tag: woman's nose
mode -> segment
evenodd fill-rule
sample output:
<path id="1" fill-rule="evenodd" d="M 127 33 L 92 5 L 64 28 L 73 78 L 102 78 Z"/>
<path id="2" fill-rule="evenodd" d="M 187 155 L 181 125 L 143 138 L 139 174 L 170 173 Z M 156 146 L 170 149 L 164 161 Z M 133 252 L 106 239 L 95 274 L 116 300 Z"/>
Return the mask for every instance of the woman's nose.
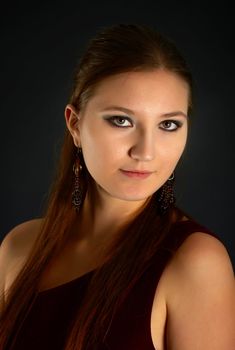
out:
<path id="1" fill-rule="evenodd" d="M 154 159 L 155 155 L 155 144 L 153 135 L 148 132 L 143 132 L 137 136 L 137 139 L 134 144 L 130 149 L 129 154 L 133 159 L 141 161 L 149 161 Z"/>

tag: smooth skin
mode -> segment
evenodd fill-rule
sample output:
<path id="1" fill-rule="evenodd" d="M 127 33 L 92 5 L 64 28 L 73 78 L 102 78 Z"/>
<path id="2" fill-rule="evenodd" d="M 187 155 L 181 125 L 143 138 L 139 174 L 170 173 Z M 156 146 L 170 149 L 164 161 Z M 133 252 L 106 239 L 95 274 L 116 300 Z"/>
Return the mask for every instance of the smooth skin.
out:
<path id="1" fill-rule="evenodd" d="M 48 274 L 43 287 L 45 289 L 64 283 L 85 273 L 102 260 L 97 253 L 97 246 L 104 245 L 111 241 L 121 225 L 130 219 L 146 204 L 149 197 L 168 179 L 175 168 L 185 148 L 188 128 L 187 112 L 188 106 L 188 88 L 185 82 L 172 73 L 160 70 L 148 72 L 130 72 L 116 75 L 103 80 L 98 86 L 94 94 L 88 102 L 84 110 L 78 111 L 73 105 L 67 105 L 65 111 L 66 123 L 76 146 L 82 146 L 84 159 L 89 172 L 95 181 L 97 191 L 94 198 L 86 197 L 83 209 L 81 213 L 82 220 L 74 226 L 73 242 L 55 263 L 52 272 Z M 227 250 L 219 240 L 202 232 L 195 232 L 186 239 L 164 270 L 157 287 L 153 303 L 150 328 L 154 347 L 158 350 L 165 350 L 163 342 L 164 332 L 167 336 L 167 350 L 234 350 L 235 342 L 235 286 L 233 269 Z M 39 232 L 41 220 L 33 220 L 15 227 L 5 238 L 0 249 L 0 268 L 2 272 L 0 279 L 0 290 L 9 288 L 28 254 L 30 246 Z M 121 173 L 120 169 L 129 170 L 149 170 L 153 172 L 147 179 L 135 179 L 127 177 Z M 117 115 L 123 117 L 113 120 L 117 128 L 105 119 Z M 165 130 L 177 128 L 173 120 L 181 122 L 182 126 L 174 132 Z M 118 106 L 119 110 L 104 110 L 111 106 Z M 123 108 L 133 111 L 127 113 Z M 82 233 L 78 238 L 76 232 Z M 170 118 L 169 113 L 175 113 Z"/>
<path id="2" fill-rule="evenodd" d="M 83 155 L 87 168 L 96 183 L 96 198 L 86 198 L 82 214 L 82 226 L 86 228 L 87 239 L 93 240 L 100 235 L 106 235 L 107 231 L 109 236 L 113 232 L 112 228 L 119 225 L 133 216 L 143 206 L 153 193 L 159 189 L 172 174 L 184 150 L 187 141 L 188 125 L 187 111 L 188 107 L 188 85 L 176 75 L 162 70 L 156 70 L 148 72 L 129 72 L 115 75 L 107 78 L 98 84 L 94 94 L 88 102 L 84 110 L 78 111 L 71 105 L 67 105 L 65 112 L 67 126 L 73 138 L 75 145 L 82 147 Z M 127 170 L 147 170 L 153 172 L 147 179 L 134 179 L 123 175 L 120 169 Z M 108 118 L 117 117 L 112 122 Z M 178 127 L 177 122 L 183 125 Z M 123 108 L 130 110 L 124 112 Z"/>

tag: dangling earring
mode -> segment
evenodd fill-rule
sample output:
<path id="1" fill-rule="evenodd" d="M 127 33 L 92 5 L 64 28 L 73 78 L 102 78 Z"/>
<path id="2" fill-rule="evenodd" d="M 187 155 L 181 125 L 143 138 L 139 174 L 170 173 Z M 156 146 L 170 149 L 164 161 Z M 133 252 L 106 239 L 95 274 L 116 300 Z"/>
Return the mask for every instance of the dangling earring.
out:
<path id="1" fill-rule="evenodd" d="M 173 189 L 173 181 L 175 177 L 173 172 L 171 176 L 167 181 L 162 187 L 162 190 L 160 196 L 158 200 L 159 204 L 159 210 L 161 215 L 165 214 L 167 210 L 171 204 L 175 203 L 175 199 Z"/>
<path id="2" fill-rule="evenodd" d="M 77 212 L 79 211 L 82 201 L 82 193 L 80 179 L 80 175 L 82 170 L 81 159 L 82 152 L 82 148 L 78 147 L 77 153 L 76 156 L 76 160 L 73 166 L 73 171 L 75 175 L 75 181 L 74 190 L 72 193 L 72 204 L 75 208 Z"/>

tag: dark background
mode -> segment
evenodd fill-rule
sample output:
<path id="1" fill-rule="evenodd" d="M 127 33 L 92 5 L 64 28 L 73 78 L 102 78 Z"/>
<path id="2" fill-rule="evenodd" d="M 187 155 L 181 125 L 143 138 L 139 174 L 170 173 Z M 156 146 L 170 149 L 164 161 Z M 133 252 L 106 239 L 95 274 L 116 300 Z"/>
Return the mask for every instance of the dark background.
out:
<path id="1" fill-rule="evenodd" d="M 28 6 L 10 4 L 1 14 L 1 110 L 1 217 L 0 238 L 2 239 L 9 230 L 21 222 L 40 216 L 43 203 L 53 176 L 53 172 L 65 128 L 64 110 L 70 91 L 73 71 L 86 42 L 102 27 L 118 23 L 137 23 L 150 25 L 174 41 L 190 65 L 195 81 L 195 105 L 192 128 L 190 132 L 186 151 L 176 171 L 176 194 L 178 205 L 198 221 L 212 230 L 223 240 L 235 268 L 235 238 L 233 221 L 235 216 L 234 199 L 234 126 L 234 55 L 232 51 L 234 44 L 232 9 L 225 4 L 211 6 L 205 3 L 181 3 L 171 4 L 167 2 L 121 2 L 68 2 L 59 4 L 39 4 L 35 2 Z"/>

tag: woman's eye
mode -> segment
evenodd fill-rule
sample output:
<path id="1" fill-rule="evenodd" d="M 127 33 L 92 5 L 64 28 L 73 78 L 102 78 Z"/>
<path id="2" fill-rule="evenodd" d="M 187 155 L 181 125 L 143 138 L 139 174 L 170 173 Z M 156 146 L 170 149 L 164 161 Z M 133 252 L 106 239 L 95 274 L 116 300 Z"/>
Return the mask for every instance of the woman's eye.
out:
<path id="1" fill-rule="evenodd" d="M 183 123 L 179 121 L 173 120 L 166 120 L 161 123 L 165 125 L 165 127 L 161 129 L 163 129 L 163 130 L 171 132 L 175 131 L 183 125 Z M 169 124 L 172 125 L 172 124 L 176 125 L 172 127 L 174 128 L 171 127 L 170 129 Z"/>
<path id="2" fill-rule="evenodd" d="M 105 119 L 109 122 L 114 126 L 121 127 L 126 127 L 130 126 L 131 121 L 128 117 L 120 116 L 112 116 L 112 117 Z"/>
<path id="3" fill-rule="evenodd" d="M 123 128 L 132 126 L 132 122 L 130 118 L 125 116 L 110 116 L 112 117 L 105 118 L 112 126 L 117 127 Z M 165 125 L 159 129 L 162 129 L 163 131 L 172 132 L 177 131 L 183 124 L 182 122 L 175 120 L 166 120 L 161 123 L 161 124 Z"/>

